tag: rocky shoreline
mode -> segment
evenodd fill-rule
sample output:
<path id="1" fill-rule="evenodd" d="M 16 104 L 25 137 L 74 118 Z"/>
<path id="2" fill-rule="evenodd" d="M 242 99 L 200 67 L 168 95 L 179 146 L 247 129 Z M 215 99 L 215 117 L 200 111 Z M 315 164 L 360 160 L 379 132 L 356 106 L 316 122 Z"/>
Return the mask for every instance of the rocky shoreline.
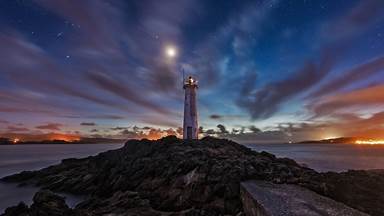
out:
<path id="1" fill-rule="evenodd" d="M 16 206 L 8 208 L 3 215 L 10 216 L 19 215 L 172 215 L 244 215 L 240 194 L 240 182 L 248 180 L 261 180 L 280 184 L 281 183 L 293 184 L 301 186 L 345 204 L 351 207 L 371 215 L 384 215 L 384 171 L 351 171 L 340 173 L 329 172 L 325 173 L 319 173 L 309 168 L 301 166 L 291 159 L 283 158 L 277 158 L 273 155 L 266 152 L 255 152 L 244 146 L 228 140 L 207 137 L 197 141 L 186 141 L 170 136 L 156 141 L 144 140 L 130 140 L 120 149 L 109 151 L 85 158 L 79 159 L 65 159 L 59 164 L 36 171 L 25 171 L 2 179 L 1 181 L 18 183 L 22 185 L 34 185 L 44 189 L 34 195 L 34 203 L 29 207 L 22 203 Z M 85 195 L 87 198 L 72 209 L 67 206 L 64 199 L 50 191 Z"/>

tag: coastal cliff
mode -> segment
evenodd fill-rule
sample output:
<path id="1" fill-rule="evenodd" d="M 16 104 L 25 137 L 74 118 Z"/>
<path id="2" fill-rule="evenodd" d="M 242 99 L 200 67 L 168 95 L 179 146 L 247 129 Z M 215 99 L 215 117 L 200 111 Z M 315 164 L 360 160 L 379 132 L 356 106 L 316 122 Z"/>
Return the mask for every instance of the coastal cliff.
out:
<path id="1" fill-rule="evenodd" d="M 38 171 L 26 171 L 1 179 L 6 182 L 16 182 L 22 185 L 35 185 L 44 189 L 35 195 L 33 204 L 29 207 L 22 203 L 6 210 L 4 215 L 102 215 L 106 214 L 127 215 L 244 215 L 244 211 L 241 198 L 240 183 L 249 180 L 259 180 L 279 184 L 292 184 L 300 186 L 343 203 L 351 207 L 372 215 L 384 215 L 384 184 L 384 171 L 351 171 L 343 173 L 319 173 L 309 168 L 301 166 L 291 159 L 283 158 L 277 158 L 273 155 L 266 152 L 255 152 L 246 147 L 231 141 L 209 137 L 194 141 L 186 141 L 170 136 L 155 141 L 145 140 L 130 140 L 120 149 L 108 151 L 97 155 L 81 159 L 65 159 L 60 164 L 48 167 Z M 85 195 L 86 199 L 72 209 L 67 206 L 62 198 L 52 193 L 51 191 Z"/>

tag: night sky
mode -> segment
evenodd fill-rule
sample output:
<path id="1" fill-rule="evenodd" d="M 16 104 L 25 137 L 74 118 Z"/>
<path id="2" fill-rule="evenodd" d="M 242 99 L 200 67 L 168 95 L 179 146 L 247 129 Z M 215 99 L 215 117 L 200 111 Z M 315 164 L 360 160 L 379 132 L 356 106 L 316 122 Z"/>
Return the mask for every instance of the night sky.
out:
<path id="1" fill-rule="evenodd" d="M 199 119 L 203 134 L 230 138 L 244 142 L 280 142 L 348 136 L 360 136 L 384 139 L 384 0 L 268 0 L 262 1 L 192 0 L 0 0 L 0 136 L 24 139 L 70 139 L 78 137 L 139 138 L 155 138 L 169 134 L 180 134 L 183 110 L 182 67 L 186 74 L 192 74 L 199 79 L 198 99 Z M 165 52 L 172 47 L 177 55 L 172 58 Z"/>

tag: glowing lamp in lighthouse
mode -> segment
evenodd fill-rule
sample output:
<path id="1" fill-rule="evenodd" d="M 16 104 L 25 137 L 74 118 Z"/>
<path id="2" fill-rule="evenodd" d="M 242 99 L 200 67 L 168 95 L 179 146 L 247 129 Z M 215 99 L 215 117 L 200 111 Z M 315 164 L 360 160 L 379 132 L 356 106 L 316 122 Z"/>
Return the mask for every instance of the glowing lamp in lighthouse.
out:
<path id="1" fill-rule="evenodd" d="M 184 83 L 183 87 L 185 92 L 184 109 L 183 135 L 183 139 L 187 139 L 189 140 L 194 139 L 198 139 L 198 124 L 197 103 L 196 97 L 197 95 L 197 87 L 198 89 L 197 81 L 190 76 L 184 81 Z"/>

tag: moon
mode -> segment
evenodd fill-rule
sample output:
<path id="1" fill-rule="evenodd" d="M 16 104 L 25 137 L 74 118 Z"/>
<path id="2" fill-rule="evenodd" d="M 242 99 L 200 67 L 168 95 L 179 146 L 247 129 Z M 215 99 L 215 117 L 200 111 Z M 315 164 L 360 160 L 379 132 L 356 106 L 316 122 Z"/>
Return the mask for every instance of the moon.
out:
<path id="1" fill-rule="evenodd" d="M 165 53 L 168 57 L 172 58 L 176 57 L 177 53 L 177 52 L 176 48 L 172 46 L 168 46 L 167 48 L 166 46 Z"/>

